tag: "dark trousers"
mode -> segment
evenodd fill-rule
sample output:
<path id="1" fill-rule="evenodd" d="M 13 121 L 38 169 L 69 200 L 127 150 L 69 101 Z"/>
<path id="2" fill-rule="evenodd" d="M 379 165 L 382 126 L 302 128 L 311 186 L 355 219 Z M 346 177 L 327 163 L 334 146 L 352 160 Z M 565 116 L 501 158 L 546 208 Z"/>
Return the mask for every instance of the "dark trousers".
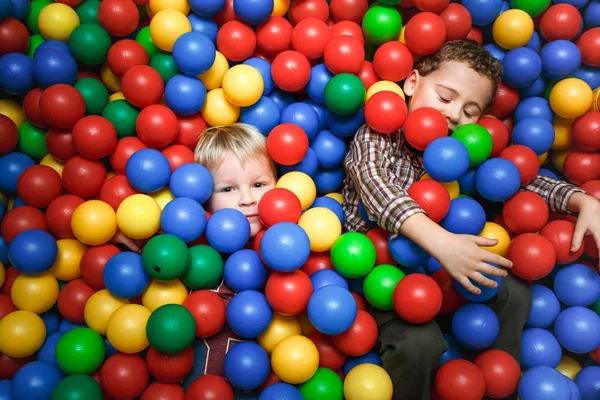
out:
<path id="1" fill-rule="evenodd" d="M 393 311 L 383 311 L 371 310 L 379 326 L 379 336 L 377 346 L 385 369 L 392 379 L 394 388 L 393 400 L 430 400 L 430 392 L 441 356 L 449 347 L 443 336 L 440 324 L 436 321 L 418 325 L 410 323 L 402 319 Z M 520 363 L 521 339 L 523 329 L 528 318 L 531 304 L 531 293 L 528 284 L 510 274 L 504 280 L 497 296 L 484 304 L 493 309 L 499 318 L 500 326 L 499 336 L 490 348 L 506 351 Z"/>

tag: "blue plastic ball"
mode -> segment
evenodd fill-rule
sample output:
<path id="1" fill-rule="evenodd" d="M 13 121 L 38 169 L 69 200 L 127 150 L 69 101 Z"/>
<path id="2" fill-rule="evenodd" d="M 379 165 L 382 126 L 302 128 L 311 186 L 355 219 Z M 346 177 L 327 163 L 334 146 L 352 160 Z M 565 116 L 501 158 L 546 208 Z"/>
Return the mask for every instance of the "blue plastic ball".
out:
<path id="1" fill-rule="evenodd" d="M 4 265 L 8 265 L 9 262 L 8 257 L 8 250 L 9 246 L 8 244 L 2 236 L 0 236 L 0 260 Z"/>
<path id="2" fill-rule="evenodd" d="M 542 167 L 539 171 L 539 175 L 546 176 L 550 177 L 557 180 L 560 180 L 560 178 L 553 172 L 547 169 L 543 168 Z"/>
<path id="3" fill-rule="evenodd" d="M 368 213 L 365 207 L 364 208 L 364 204 L 361 199 L 358 206 L 359 213 L 362 219 L 370 225 L 376 227 L 378 224 L 377 220 L 371 218 Z"/>
<path id="4" fill-rule="evenodd" d="M 44 313 L 40 314 L 46 328 L 46 335 L 50 335 L 56 332 L 58 332 L 62 318 L 57 309 L 51 309 Z"/>
<path id="5" fill-rule="evenodd" d="M 2 19 L 11 15 L 11 4 L 10 0 L 0 0 L 0 19 Z"/>
<path id="6" fill-rule="evenodd" d="M 70 321 L 66 319 L 63 319 L 60 324 L 59 327 L 59 332 L 66 333 L 74 329 L 87 327 L 87 325 L 82 323 L 75 323 Z"/>
<path id="7" fill-rule="evenodd" d="M 296 171 L 302 172 L 308 175 L 312 178 L 316 175 L 318 168 L 318 161 L 316 153 L 313 149 L 309 147 L 307 152 L 305 156 L 301 162 L 288 166 L 279 165 L 280 175 L 285 174 L 289 172 Z"/>
<path id="8" fill-rule="evenodd" d="M 440 359 L 440 366 L 451 360 L 464 358 L 464 355 L 455 339 L 451 335 L 443 334 L 444 338 L 448 344 L 448 349 L 442 355 Z"/>
<path id="9" fill-rule="evenodd" d="M 259 255 L 256 251 L 248 249 L 242 249 L 230 255 L 224 265 L 224 278 L 225 282 L 233 291 L 238 292 L 253 290 L 259 291 L 263 289 L 266 283 L 268 276 L 268 272 Z"/>
<path id="10" fill-rule="evenodd" d="M 39 350 L 37 354 L 37 360 L 58 368 L 58 365 L 56 359 L 56 347 L 60 339 L 64 336 L 64 332 L 55 332 L 51 334 L 46 333 L 48 334 L 42 346 Z"/>
<path id="11" fill-rule="evenodd" d="M 234 11 L 237 17 L 243 22 L 249 25 L 257 25 L 263 23 L 270 17 L 274 7 L 274 0 L 237 0 L 233 2 Z"/>
<path id="12" fill-rule="evenodd" d="M 260 247 L 260 251 L 263 259 L 269 267 L 277 271 L 284 272 L 291 272 L 303 266 L 310 255 L 310 241 L 306 233 L 301 227 L 296 224 L 288 222 L 282 222 L 269 227 L 261 240 Z"/>
<path id="13" fill-rule="evenodd" d="M 203 34 L 207 37 L 216 45 L 216 41 L 218 32 L 218 26 L 213 18 L 207 17 L 202 16 L 192 13 L 187 16 L 192 28 L 192 31 L 197 32 Z"/>
<path id="14" fill-rule="evenodd" d="M 333 75 L 328 69 L 325 64 L 321 63 L 316 65 L 311 68 L 311 73 L 309 81 L 306 86 L 306 90 L 309 97 L 316 102 L 324 104 L 325 103 L 324 96 L 324 91 L 325 87 Z"/>
<path id="15" fill-rule="evenodd" d="M 490 346 L 497 339 L 499 332 L 499 324 L 498 317 L 487 305 L 471 303 L 463 306 L 457 310 L 452 319 L 452 334 L 459 344 L 464 347 L 471 350 L 482 350 Z"/>
<path id="16" fill-rule="evenodd" d="M 361 107 L 356 113 L 348 115 L 341 115 L 330 112 L 329 111 L 327 124 L 330 131 L 337 136 L 342 137 L 353 137 L 357 131 L 365 122 L 364 111 Z"/>
<path id="17" fill-rule="evenodd" d="M 485 198 L 491 201 L 498 202 L 507 200 L 516 194 L 519 189 L 521 183 L 521 179 L 519 170 L 511 161 L 500 158 L 492 158 L 484 162 L 478 169 L 476 179 L 476 184 L 478 192 Z"/>
<path id="18" fill-rule="evenodd" d="M 399 236 L 393 239 L 390 237 L 388 241 L 389 250 L 393 258 L 401 265 L 408 268 L 415 268 L 425 263 L 432 256 L 413 241 L 405 236 Z"/>
<path id="19" fill-rule="evenodd" d="M 270 92 L 271 93 L 275 86 L 271 73 L 271 64 L 267 60 L 258 57 L 254 57 L 246 60 L 243 64 L 249 65 L 255 68 L 262 76 L 264 85 L 263 90 L 263 96 L 267 96 Z"/>
<path id="20" fill-rule="evenodd" d="M 541 96 L 544 94 L 546 87 L 546 82 L 543 76 L 542 76 L 535 80 L 533 84 L 525 88 L 521 88 L 519 92 L 521 99 L 525 99 L 531 97 L 536 97 Z"/>
<path id="21" fill-rule="evenodd" d="M 529 147 L 538 155 L 540 155 L 548 151 L 551 147 L 555 138 L 555 133 L 552 123 L 545 119 L 535 117 L 531 117 L 520 120 L 514 127 L 512 135 L 512 140 L 514 144 L 523 145 Z"/>
<path id="22" fill-rule="evenodd" d="M 474 195 L 476 192 L 476 174 L 477 168 L 469 168 L 466 173 L 461 176 L 458 180 L 460 191 L 460 193 L 468 195 Z"/>
<path id="23" fill-rule="evenodd" d="M 316 111 L 308 104 L 300 102 L 292 103 L 284 109 L 281 114 L 281 123 L 290 123 L 295 124 L 302 128 L 310 140 L 317 134 L 319 126 L 319 120 Z"/>
<path id="24" fill-rule="evenodd" d="M 542 97 L 530 97 L 521 101 L 517 107 L 514 114 L 514 121 L 517 123 L 528 118 L 540 118 L 548 121 L 552 123 L 554 119 L 554 114 L 548 101 Z"/>
<path id="25" fill-rule="evenodd" d="M 313 292 L 309 300 L 307 311 L 310 322 L 318 331 L 327 335 L 334 335 L 342 333 L 349 329 L 355 320 L 357 312 L 356 300 L 348 290 L 340 286 L 334 285 L 328 285 Z"/>
<path id="26" fill-rule="evenodd" d="M 351 356 L 347 358 L 344 364 L 343 369 L 344 376 L 348 374 L 352 368 L 365 363 L 370 364 L 374 364 L 382 367 L 382 361 L 379 355 L 376 351 L 373 350 L 361 356 Z"/>
<path id="27" fill-rule="evenodd" d="M 150 278 L 143 268 L 141 255 L 129 251 L 118 253 L 109 259 L 104 268 L 103 273 L 103 280 L 108 291 L 115 296 L 126 299 L 130 299 L 141 295 L 146 289 L 150 282 Z"/>
<path id="28" fill-rule="evenodd" d="M 196 76 L 209 70 L 215 61 L 216 52 L 214 43 L 205 35 L 201 33 L 192 31 L 185 33 L 177 38 L 173 46 L 172 53 L 173 59 L 178 69 L 184 74 L 192 76 Z"/>
<path id="29" fill-rule="evenodd" d="M 430 257 L 428 261 L 424 264 L 424 267 L 426 271 L 429 275 L 433 275 L 436 272 L 443 269 L 442 265 L 439 262 L 435 257 Z"/>
<path id="30" fill-rule="evenodd" d="M 280 111 L 275 102 L 266 96 L 262 96 L 256 103 L 248 107 L 242 107 L 240 114 L 240 122 L 254 126 L 266 137 L 280 122 Z"/>
<path id="31" fill-rule="evenodd" d="M 18 20 L 23 21 L 29 15 L 31 8 L 31 2 L 28 0 L 10 0 L 11 5 L 11 9 L 10 16 Z"/>
<path id="32" fill-rule="evenodd" d="M 555 335 L 561 345 L 566 349 L 574 353 L 582 354 L 591 352 L 600 345 L 600 316 L 593 311 L 584 307 L 577 306 L 567 308 L 561 312 L 555 320 L 554 329 Z"/>
<path id="33" fill-rule="evenodd" d="M 521 364 L 525 370 L 537 366 L 547 366 L 555 369 L 562 357 L 562 351 L 560 345 L 554 335 L 545 329 L 537 328 L 531 328 L 524 331 L 522 335 L 521 346 Z"/>
<path id="34" fill-rule="evenodd" d="M 3 179 L 0 179 L 0 190 L 14 195 L 17 193 L 17 181 L 23 171 L 31 166 L 36 165 L 32 158 L 20 152 L 12 152 L 0 157 L 0 175 Z"/>
<path id="35" fill-rule="evenodd" d="M 439 182 L 450 182 L 455 181 L 468 171 L 470 159 L 469 154 L 463 143 L 452 137 L 443 137 L 435 140 L 429 144 L 425 150 L 423 157 L 423 164 L 426 171 L 433 179 Z"/>
<path id="36" fill-rule="evenodd" d="M 226 313 L 227 323 L 234 333 L 240 337 L 250 339 L 255 338 L 265 331 L 271 322 L 273 316 L 273 312 L 268 303 L 264 294 L 254 290 L 247 290 L 238 293 L 232 298 L 227 306 Z"/>
<path id="37" fill-rule="evenodd" d="M 342 224 L 343 224 L 345 216 L 344 212 L 343 207 L 339 202 L 334 199 L 330 197 L 323 196 L 316 198 L 310 208 L 321 207 L 326 208 L 334 212 L 339 219 Z"/>
<path id="38" fill-rule="evenodd" d="M 341 189 L 344 177 L 345 177 L 343 169 L 341 166 L 329 169 L 319 169 L 315 175 L 313 179 L 318 193 L 325 193 L 336 192 Z"/>
<path id="39" fill-rule="evenodd" d="M 542 74 L 542 60 L 539 54 L 532 49 L 525 47 L 521 47 L 509 51 L 506 55 L 503 60 L 504 73 L 503 78 L 506 83 L 517 88 L 522 88 L 530 86 Z"/>
<path id="40" fill-rule="evenodd" d="M 180 74 L 172 77 L 166 84 L 164 94 L 165 100 L 169 108 L 174 112 L 180 115 L 192 115 L 198 113 L 205 103 L 206 97 L 206 88 L 200 79 Z"/>
<path id="41" fill-rule="evenodd" d="M 441 222 L 442 227 L 451 232 L 457 234 L 465 234 L 478 235 L 484 228 L 486 221 L 486 213 L 482 206 L 475 200 L 468 198 L 458 198 L 451 200 L 449 211 Z"/>
<path id="42" fill-rule="evenodd" d="M 493 57 L 500 61 L 503 61 L 506 55 L 507 51 L 494 43 L 490 43 L 492 44 L 487 44 L 483 46 Z"/>
<path id="43" fill-rule="evenodd" d="M 547 328 L 551 326 L 560 312 L 560 304 L 556 296 L 553 291 L 546 287 L 541 285 L 533 285 L 531 287 L 532 303 L 530 313 L 527 322 L 527 327 L 543 328 Z"/>
<path id="44" fill-rule="evenodd" d="M 208 220 L 206 227 L 206 238 L 209 244 L 218 251 L 224 253 L 232 253 L 244 248 L 250 237 L 250 223 L 244 214 L 236 209 L 224 208 L 213 213 Z"/>
<path id="45" fill-rule="evenodd" d="M 569 386 L 571 396 L 570 400 L 582 400 L 582 397 L 581 392 L 579 388 L 574 381 L 569 378 L 565 376 L 565 380 L 566 380 Z M 594 361 L 590 359 L 588 360 Z"/>
<path id="46" fill-rule="evenodd" d="M 349 290 L 349 286 L 347 280 L 337 272 L 333 270 L 326 269 L 322 269 L 313 273 L 310 277 L 313 289 L 313 292 L 323 287 L 331 285 L 339 286 Z"/>
<path id="47" fill-rule="evenodd" d="M 585 24 L 590 28 L 600 27 L 600 2 L 596 1 L 590 1 L 585 9 L 584 18 Z"/>
<path id="48" fill-rule="evenodd" d="M 271 368 L 269 356 L 265 350 L 259 345 L 253 342 L 242 342 L 236 344 L 226 353 L 223 364 L 224 373 L 225 377 L 232 386 L 238 389 L 245 391 L 253 390 L 259 388 L 266 380 L 269 374 Z"/>
<path id="49" fill-rule="evenodd" d="M 469 12 L 471 16 L 473 24 L 477 26 L 483 26 L 492 23 L 500 13 L 502 6 L 502 0 L 463 0 L 462 4 Z"/>
<path id="50" fill-rule="evenodd" d="M 481 274 L 491 280 L 495 281 L 497 284 L 497 288 L 491 288 L 469 279 L 473 285 L 481 290 L 481 293 L 477 295 L 470 292 L 466 289 L 464 287 L 462 284 L 455 280 L 454 285 L 460 294 L 466 299 L 471 302 L 484 302 L 489 300 L 496 296 L 502 285 L 503 281 L 501 277 L 489 275 L 490 274 Z M 496 267 L 498 266 L 494 264 L 490 264 Z"/>
<path id="51" fill-rule="evenodd" d="M 552 3 L 557 4 L 568 4 L 572 5 L 578 9 L 586 5 L 591 0 L 552 0 Z"/>
<path id="52" fill-rule="evenodd" d="M 168 159 L 158 150 L 148 148 L 137 151 L 130 157 L 126 164 L 126 175 L 131 185 L 136 189 L 145 193 L 150 193 L 158 191 L 165 187 L 169 183 L 169 179 L 171 175 L 171 168 Z"/>
<path id="53" fill-rule="evenodd" d="M 13 400 L 29 400 L 33 399 L 40 400 L 50 400 L 54 388 L 62 379 L 62 374 L 58 368 L 43 362 L 38 361 L 34 361 L 23 366 L 16 372 L 13 378 L 11 388 L 11 393 Z"/>
<path id="54" fill-rule="evenodd" d="M 597 272 L 582 264 L 572 264 L 560 270 L 557 274 L 554 280 L 554 291 L 558 299 L 564 304 L 568 306 L 576 306 L 589 307 L 595 303 L 600 293 L 600 277 Z"/>
<path id="55" fill-rule="evenodd" d="M 321 168 L 333 168 L 339 165 L 343 162 L 346 151 L 346 143 L 340 138 L 332 133 L 328 130 L 322 130 L 315 135 L 310 142 L 310 146 L 316 153 L 320 169 Z"/>
<path id="56" fill-rule="evenodd" d="M 34 53 L 34 58 L 38 52 L 42 52 L 46 50 L 51 50 L 60 51 L 70 55 L 70 49 L 67 43 L 57 40 L 46 40 L 39 45 L 36 49 Z"/>
<path id="57" fill-rule="evenodd" d="M 580 79 L 584 81 L 594 90 L 600 87 L 600 70 L 595 67 L 582 66 L 572 75 L 576 78 Z"/>
<path id="58" fill-rule="evenodd" d="M 273 100 L 280 110 L 282 113 L 284 109 L 290 105 L 295 101 L 293 96 L 291 93 L 283 91 L 278 88 L 274 88 L 272 92 L 267 96 Z"/>
<path id="59" fill-rule="evenodd" d="M 310 99 L 304 99 L 302 102 L 311 106 L 316 112 L 318 117 L 319 125 L 318 131 L 321 131 L 327 129 L 329 110 L 324 104 L 318 103 Z"/>
<path id="60" fill-rule="evenodd" d="M 518 393 L 521 400 L 571 400 L 571 392 L 566 377 L 556 370 L 550 367 L 544 366 L 539 366 L 527 370 L 522 376 L 518 385 Z"/>
<path id="61" fill-rule="evenodd" d="M 554 40 L 544 46 L 540 53 L 543 66 L 543 72 L 545 76 L 551 79 L 564 79 L 578 70 L 581 65 L 581 52 L 575 43 L 567 40 Z"/>
<path id="62" fill-rule="evenodd" d="M 0 57 L 0 88 L 8 93 L 18 95 L 24 95 L 35 86 L 34 75 L 34 61 L 26 55 L 18 53 L 9 53 Z"/>
<path id="63" fill-rule="evenodd" d="M 180 166 L 175 170 L 171 176 L 169 183 L 169 188 L 174 197 L 183 197 L 190 198 L 201 204 L 207 201 L 212 194 L 214 187 L 214 182 L 211 174 L 206 167 L 195 163 L 188 163 Z"/>
<path id="64" fill-rule="evenodd" d="M 78 69 L 76 60 L 70 53 L 62 50 L 47 48 L 49 49 L 36 49 L 33 62 L 33 72 L 36 82 L 44 88 L 60 83 L 71 85 L 76 81 Z"/>
<path id="65" fill-rule="evenodd" d="M 189 198 L 180 197 L 174 199 L 167 204 L 162 211 L 160 220 L 163 233 L 176 236 L 187 243 L 191 242 L 199 238 L 206 228 L 206 213 L 202 206 L 196 201 Z"/>
<path id="66" fill-rule="evenodd" d="M 303 397 L 299 390 L 295 387 L 286 383 L 278 382 L 269 386 L 263 391 L 261 393 L 258 400 L 303 400 Z"/>
<path id="67" fill-rule="evenodd" d="M 582 369 L 577 375 L 575 379 L 575 382 L 580 391 L 581 397 L 584 400 L 591 400 L 600 398 L 600 366 L 591 366 Z"/>
<path id="68" fill-rule="evenodd" d="M 528 42 L 525 47 L 529 48 L 537 53 L 539 53 L 542 47 L 542 39 L 540 35 L 537 31 L 534 30 L 531 38 Z"/>
<path id="69" fill-rule="evenodd" d="M 58 254 L 58 247 L 55 239 L 47 232 L 36 229 L 30 229 L 22 232 L 15 236 L 9 246 L 9 258 L 10 262 L 19 272 L 27 274 L 38 274 L 49 270 L 53 266 Z"/>

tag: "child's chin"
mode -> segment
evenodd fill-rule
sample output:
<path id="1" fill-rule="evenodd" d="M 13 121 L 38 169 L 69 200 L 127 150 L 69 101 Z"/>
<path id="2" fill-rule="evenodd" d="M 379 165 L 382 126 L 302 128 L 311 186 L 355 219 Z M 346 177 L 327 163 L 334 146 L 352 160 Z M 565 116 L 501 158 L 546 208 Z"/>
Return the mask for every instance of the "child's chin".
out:
<path id="1" fill-rule="evenodd" d="M 251 231 L 250 236 L 252 238 L 256 236 L 264 227 L 260 221 L 258 221 L 250 224 Z"/>

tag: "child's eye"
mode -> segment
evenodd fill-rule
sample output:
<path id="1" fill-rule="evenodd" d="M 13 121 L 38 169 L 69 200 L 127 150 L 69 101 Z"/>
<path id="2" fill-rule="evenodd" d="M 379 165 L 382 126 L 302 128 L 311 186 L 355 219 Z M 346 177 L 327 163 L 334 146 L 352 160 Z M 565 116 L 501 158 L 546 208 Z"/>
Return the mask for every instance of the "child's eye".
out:
<path id="1" fill-rule="evenodd" d="M 468 111 L 464 111 L 464 115 L 468 118 L 473 118 L 474 116 L 470 113 Z"/>
<path id="2" fill-rule="evenodd" d="M 265 186 L 265 184 L 261 182 L 257 182 L 259 183 L 255 183 L 253 186 L 256 188 L 260 188 L 264 186 Z"/>
<path id="3" fill-rule="evenodd" d="M 220 191 L 223 192 L 227 193 L 232 191 L 234 189 L 231 187 L 228 187 L 224 188 Z"/>
<path id="4" fill-rule="evenodd" d="M 440 101 L 447 104 L 448 102 L 449 104 L 450 100 L 442 97 L 440 97 Z"/>

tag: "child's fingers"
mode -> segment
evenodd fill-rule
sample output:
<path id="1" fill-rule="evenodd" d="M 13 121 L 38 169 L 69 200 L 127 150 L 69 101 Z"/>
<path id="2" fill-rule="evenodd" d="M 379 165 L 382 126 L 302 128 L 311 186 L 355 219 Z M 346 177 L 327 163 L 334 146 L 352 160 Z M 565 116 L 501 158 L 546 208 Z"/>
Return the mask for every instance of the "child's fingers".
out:
<path id="1" fill-rule="evenodd" d="M 495 276 L 502 277 L 506 277 L 508 273 L 507 272 L 507 271 L 501 268 L 498 268 L 488 264 L 481 262 L 478 266 L 478 271 L 485 274 Z"/>
<path id="2" fill-rule="evenodd" d="M 582 244 L 584 236 L 586 232 L 587 228 L 584 223 L 581 219 L 578 219 L 575 228 L 572 240 L 571 252 L 575 252 L 578 251 Z"/>
<path id="3" fill-rule="evenodd" d="M 475 243 L 479 246 L 486 247 L 490 247 L 496 245 L 498 242 L 498 240 L 484 237 L 477 236 L 473 236 L 473 239 Z"/>
<path id="4" fill-rule="evenodd" d="M 488 287 L 493 289 L 497 287 L 497 282 L 485 277 L 485 276 L 478 272 L 475 272 L 469 277 L 473 280 L 481 285 Z"/>
<path id="5" fill-rule="evenodd" d="M 481 290 L 471 283 L 471 281 L 464 275 L 457 279 L 460 284 L 468 291 L 476 295 L 477 295 L 481 294 Z"/>
<path id="6" fill-rule="evenodd" d="M 486 251 L 485 250 L 483 257 L 483 261 L 484 261 L 488 263 L 492 263 L 504 268 L 511 268 L 513 264 L 510 260 L 497 254 Z"/>

